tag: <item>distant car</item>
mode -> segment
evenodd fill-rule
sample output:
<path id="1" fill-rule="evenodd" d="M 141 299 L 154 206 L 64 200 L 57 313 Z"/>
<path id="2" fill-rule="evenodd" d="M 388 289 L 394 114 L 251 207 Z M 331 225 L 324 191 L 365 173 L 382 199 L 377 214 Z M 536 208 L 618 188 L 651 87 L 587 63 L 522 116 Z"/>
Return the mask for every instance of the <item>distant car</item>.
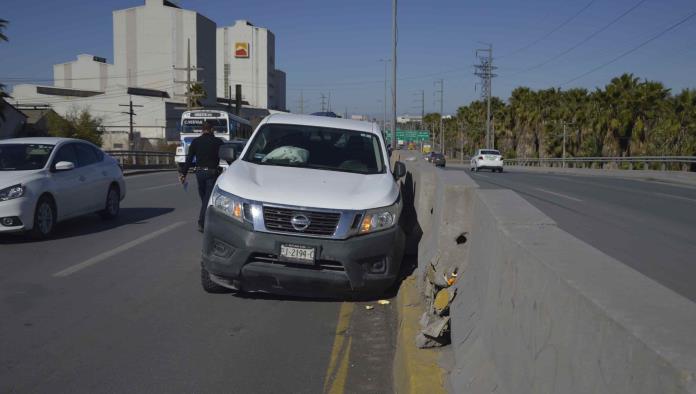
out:
<path id="1" fill-rule="evenodd" d="M 326 111 L 324 112 L 316 112 L 311 114 L 311 115 L 316 116 L 320 116 L 336 118 L 341 118 L 340 116 L 335 113 L 331 111 Z"/>
<path id="2" fill-rule="evenodd" d="M 59 138 L 20 138 L 0 141 L 0 233 L 28 232 L 35 238 L 42 239 L 50 236 L 58 222 L 74 217 L 97 212 L 105 219 L 114 219 L 120 212 L 120 203 L 126 194 L 126 187 L 121 168 L 117 161 L 89 142 L 75 139 Z"/>
<path id="3" fill-rule="evenodd" d="M 446 159 L 444 155 L 440 153 L 432 153 L 429 158 L 429 162 L 433 164 L 437 167 L 443 167 L 443 169 L 446 165 Z"/>
<path id="4" fill-rule="evenodd" d="M 503 172 L 503 158 L 498 150 L 484 149 L 479 149 L 476 153 L 471 159 L 470 163 L 471 171 L 475 171 L 477 172 L 482 169 L 489 169 L 493 172 Z"/>

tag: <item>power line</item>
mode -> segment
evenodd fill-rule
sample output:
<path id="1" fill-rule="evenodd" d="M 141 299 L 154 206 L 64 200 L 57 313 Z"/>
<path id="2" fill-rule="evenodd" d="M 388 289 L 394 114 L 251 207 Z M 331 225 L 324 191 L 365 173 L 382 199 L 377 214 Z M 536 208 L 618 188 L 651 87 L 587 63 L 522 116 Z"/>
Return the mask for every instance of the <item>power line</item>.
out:
<path id="1" fill-rule="evenodd" d="M 517 49 L 509 53 L 499 57 L 499 58 L 508 57 L 524 51 L 528 49 L 549 37 L 567 25 L 581 15 L 585 11 L 593 5 L 597 0 L 590 0 L 587 4 L 574 14 L 565 20 L 557 26 L 537 39 L 524 46 Z"/>
<path id="2" fill-rule="evenodd" d="M 562 86 L 567 85 L 593 73 L 633 53 L 680 26 L 696 16 L 696 12 L 692 12 L 691 14 L 654 35 L 645 41 L 634 47 L 620 54 L 614 58 L 588 71 L 565 82 L 559 85 Z"/>
<path id="3" fill-rule="evenodd" d="M 646 2 L 648 0 L 641 0 L 626 10 L 621 14 L 599 29 L 583 39 L 574 45 L 542 62 L 520 71 L 512 74 L 509 76 L 514 76 L 534 70 L 544 66 L 564 56 L 586 43 L 612 26 Z"/>

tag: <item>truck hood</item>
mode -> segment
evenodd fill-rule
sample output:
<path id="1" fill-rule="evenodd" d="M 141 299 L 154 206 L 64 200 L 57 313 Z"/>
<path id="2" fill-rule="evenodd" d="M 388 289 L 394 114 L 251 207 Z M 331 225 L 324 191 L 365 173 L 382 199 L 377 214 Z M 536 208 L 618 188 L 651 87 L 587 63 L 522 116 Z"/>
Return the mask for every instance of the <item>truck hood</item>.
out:
<path id="1" fill-rule="evenodd" d="M 249 200 L 270 203 L 304 207 L 343 210 L 362 210 L 392 205 L 398 197 L 399 190 L 390 173 L 369 175 L 323 170 L 264 165 L 259 165 L 239 160 L 231 165 L 219 178 L 217 184 L 224 191 Z"/>

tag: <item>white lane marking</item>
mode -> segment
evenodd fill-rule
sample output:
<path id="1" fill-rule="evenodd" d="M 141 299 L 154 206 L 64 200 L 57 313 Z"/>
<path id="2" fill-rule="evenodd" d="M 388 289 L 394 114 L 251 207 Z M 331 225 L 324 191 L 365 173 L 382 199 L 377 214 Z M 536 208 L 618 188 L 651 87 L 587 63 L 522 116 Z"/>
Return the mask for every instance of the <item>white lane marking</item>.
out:
<path id="1" fill-rule="evenodd" d="M 670 194 L 666 193 L 656 192 L 652 192 L 649 194 L 665 197 L 692 202 L 696 203 L 696 199 L 685 197 Z"/>
<path id="2" fill-rule="evenodd" d="M 572 200 L 578 202 L 582 202 L 582 200 L 577 198 L 573 197 L 563 194 L 555 192 L 540 188 L 533 188 L 536 190 L 543 192 L 560 197 Z"/>
<path id="3" fill-rule="evenodd" d="M 182 184 L 178 182 L 177 183 L 173 183 L 162 185 L 154 186 L 141 189 L 137 189 L 133 190 L 133 192 L 140 191 L 146 191 L 159 189 L 169 187 L 180 185 Z"/>
<path id="4" fill-rule="evenodd" d="M 173 230 L 185 224 L 185 221 L 180 221 L 156 231 L 122 245 L 109 251 L 102 253 L 82 262 L 69 267 L 53 274 L 54 277 L 65 277 L 101 262 L 107 259 L 155 238 L 163 234 Z"/>

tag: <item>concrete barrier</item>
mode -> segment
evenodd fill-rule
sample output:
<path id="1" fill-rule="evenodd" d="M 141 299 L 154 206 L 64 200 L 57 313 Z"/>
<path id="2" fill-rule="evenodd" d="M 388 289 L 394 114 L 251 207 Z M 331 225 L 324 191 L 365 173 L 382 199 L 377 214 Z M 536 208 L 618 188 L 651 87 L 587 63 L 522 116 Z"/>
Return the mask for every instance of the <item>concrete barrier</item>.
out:
<path id="1" fill-rule="evenodd" d="M 414 201 L 423 232 L 419 247 L 419 277 L 423 278 L 423 267 L 433 262 L 442 273 L 458 267 L 457 295 L 451 307 L 452 348 L 455 360 L 449 383 L 455 393 L 696 393 L 696 305 L 558 228 L 554 222 L 513 192 L 505 190 L 479 190 L 466 174 L 459 174 L 457 180 L 447 179 L 448 173 L 434 170 L 425 163 L 405 160 L 415 186 Z M 455 237 L 462 232 L 468 232 L 465 244 L 456 244 Z"/>

